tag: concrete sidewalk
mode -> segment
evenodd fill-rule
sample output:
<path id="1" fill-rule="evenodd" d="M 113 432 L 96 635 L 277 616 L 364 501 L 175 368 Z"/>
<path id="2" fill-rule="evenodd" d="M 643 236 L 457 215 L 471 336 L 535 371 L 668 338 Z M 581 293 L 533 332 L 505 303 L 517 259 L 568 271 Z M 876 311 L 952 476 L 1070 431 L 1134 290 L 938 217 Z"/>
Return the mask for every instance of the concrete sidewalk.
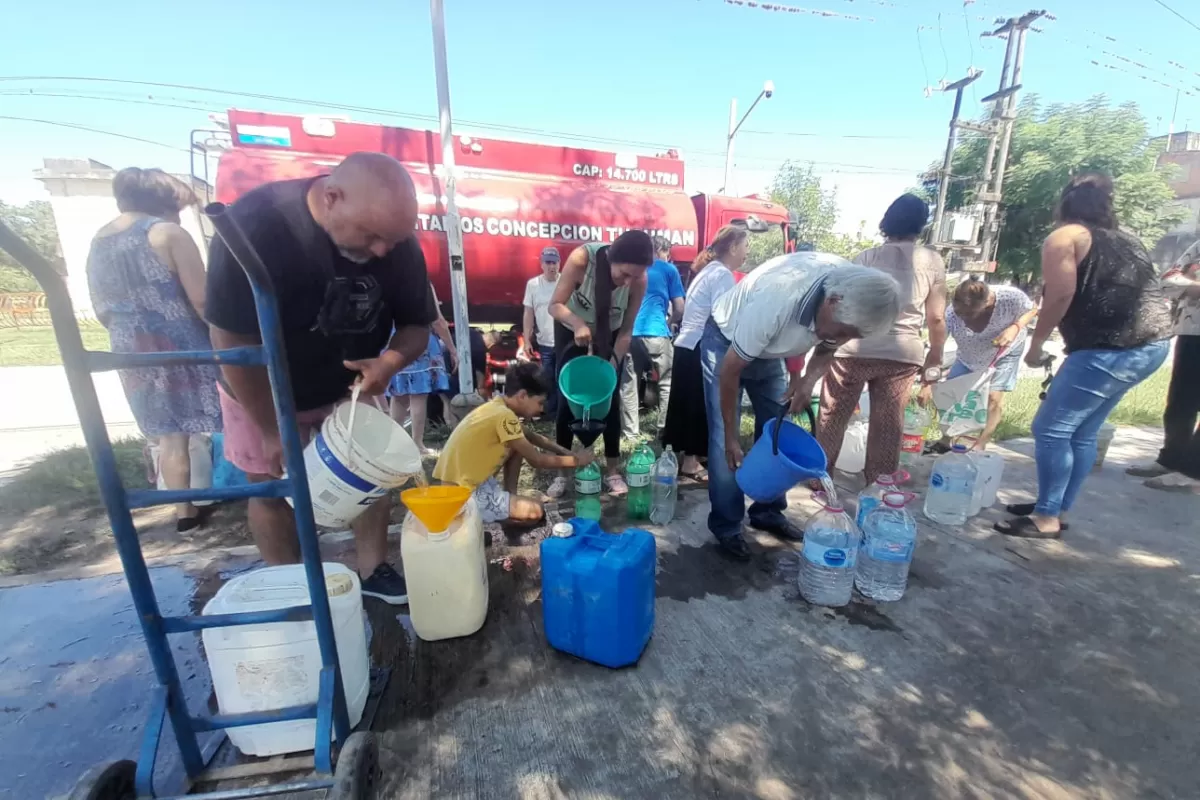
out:
<path id="1" fill-rule="evenodd" d="M 1200 592 L 1200 546 L 1195 535 L 1200 499 L 1149 491 L 1122 474 L 1125 464 L 1154 455 L 1158 434 L 1121 428 L 1103 470 L 1094 474 L 1061 542 L 1015 541 L 989 530 L 1005 503 L 1028 499 L 1034 482 L 1030 442 L 1011 442 L 999 504 L 960 530 L 923 523 L 908 594 L 892 605 L 857 602 L 836 611 L 811 606 L 797 597 L 795 547 L 756 534 L 754 561 L 736 565 L 717 555 L 705 529 L 705 493 L 684 492 L 678 519 L 660 531 L 656 634 L 637 667 L 612 672 L 549 650 L 542 631 L 537 561 L 516 556 L 512 572 L 492 565 L 489 621 L 476 636 L 430 644 L 414 639 L 404 609 L 369 603 L 372 659 L 395 669 L 375 726 L 381 737 L 384 784 L 379 797 L 396 798 L 884 798 L 1194 798 L 1200 775 L 1193 744 L 1200 739 L 1200 689 L 1193 678 L 1200 648 L 1195 610 Z M 45 685 L 45 672 L 70 655 L 56 629 L 114 615 L 112 608 L 89 601 L 75 583 L 0 590 L 0 640 L 7 642 L 0 672 L 0 713 L 0 754 L 16 753 L 25 783 L 7 786 L 12 762 L 0 765 L 0 797 L 32 797 L 66 785 L 92 760 L 134 753 L 141 709 L 150 686 L 139 636 L 132 635 L 104 658 L 121 669 L 90 669 L 81 681 Z M 179 637 L 197 698 L 207 692 L 206 673 Z M 790 512 L 801 524 L 811 507 L 805 490 L 796 490 Z M 13 591 L 39 591 L 37 625 L 23 625 L 31 601 Z M 87 737 L 113 725 L 124 726 L 123 737 Z M 38 747 L 29 731 L 44 731 Z"/>

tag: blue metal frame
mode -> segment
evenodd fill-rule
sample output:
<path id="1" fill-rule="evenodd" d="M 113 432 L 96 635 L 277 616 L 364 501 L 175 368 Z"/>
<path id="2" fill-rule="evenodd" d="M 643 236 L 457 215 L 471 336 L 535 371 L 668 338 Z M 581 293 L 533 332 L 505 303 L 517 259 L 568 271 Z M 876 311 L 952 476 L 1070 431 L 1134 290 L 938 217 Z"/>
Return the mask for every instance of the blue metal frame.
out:
<path id="1" fill-rule="evenodd" d="M 0 246 L 29 270 L 42 286 L 85 439 L 157 680 L 139 755 L 136 783 L 138 797 L 155 797 L 151 782 L 164 720 L 170 721 L 187 775 L 192 782 L 201 776 L 206 765 L 196 733 L 283 720 L 316 719 L 314 760 L 317 772 L 327 777 L 332 771 L 331 729 L 340 748 L 350 731 L 333 627 L 287 364 L 275 290 L 266 268 L 240 227 L 220 203 L 211 203 L 204 209 L 215 229 L 248 276 L 256 307 L 263 345 L 215 351 L 123 354 L 85 351 L 63 275 L 0 222 Z M 225 489 L 126 490 L 122 483 L 90 373 L 122 368 L 169 364 L 264 365 L 268 372 L 282 443 L 287 479 Z M 206 616 L 164 617 L 161 613 L 132 518 L 131 509 L 202 500 L 242 499 L 252 497 L 290 497 L 294 503 L 297 533 L 310 595 L 311 605 L 260 612 Z M 215 627 L 309 620 L 314 621 L 322 661 L 318 702 L 267 712 L 192 717 L 189 712 L 167 635 Z M 324 777 L 311 781 L 202 794 L 212 800 L 261 797 L 330 787 L 333 781 Z"/>

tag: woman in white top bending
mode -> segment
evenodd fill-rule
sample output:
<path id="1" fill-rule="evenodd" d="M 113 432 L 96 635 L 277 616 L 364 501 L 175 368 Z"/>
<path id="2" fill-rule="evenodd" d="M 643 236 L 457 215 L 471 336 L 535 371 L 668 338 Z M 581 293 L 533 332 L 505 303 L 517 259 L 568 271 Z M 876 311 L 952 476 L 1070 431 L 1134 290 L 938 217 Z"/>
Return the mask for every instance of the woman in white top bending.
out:
<path id="1" fill-rule="evenodd" d="M 682 455 L 681 474 L 700 480 L 706 479 L 706 472 L 700 465 L 699 458 L 708 457 L 708 423 L 704 399 L 700 362 L 697 346 L 716 299 L 733 287 L 736 281 L 733 272 L 744 266 L 748 253 L 748 230 L 730 225 L 720 229 L 709 246 L 701 252 L 691 266 L 692 277 L 688 286 L 680 329 L 674 342 L 673 389 L 669 398 L 663 437 L 663 446 L 670 445 Z"/>

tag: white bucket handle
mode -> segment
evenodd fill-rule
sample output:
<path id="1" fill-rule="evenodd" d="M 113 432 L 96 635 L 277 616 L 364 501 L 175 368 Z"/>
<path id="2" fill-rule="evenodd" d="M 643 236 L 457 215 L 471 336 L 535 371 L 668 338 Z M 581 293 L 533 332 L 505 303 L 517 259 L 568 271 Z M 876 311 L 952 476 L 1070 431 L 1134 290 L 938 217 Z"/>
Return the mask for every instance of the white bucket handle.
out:
<path id="1" fill-rule="evenodd" d="M 357 404 L 362 385 L 361 377 L 353 385 L 351 395 L 347 439 L 349 442 L 353 442 L 353 437 Z M 350 445 L 347 449 L 347 467 L 353 471 L 354 466 L 354 448 Z"/>

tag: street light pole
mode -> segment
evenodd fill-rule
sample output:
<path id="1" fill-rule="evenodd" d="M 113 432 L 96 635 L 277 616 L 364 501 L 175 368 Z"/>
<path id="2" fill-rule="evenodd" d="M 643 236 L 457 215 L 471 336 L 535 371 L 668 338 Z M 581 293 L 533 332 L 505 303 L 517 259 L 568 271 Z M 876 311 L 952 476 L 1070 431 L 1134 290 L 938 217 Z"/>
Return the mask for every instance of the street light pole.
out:
<path id="1" fill-rule="evenodd" d="M 442 152 L 443 188 L 446 204 L 446 226 L 450 265 L 450 278 L 456 345 L 459 355 L 459 378 L 460 392 L 466 396 L 475 392 L 473 368 L 470 357 L 471 350 L 462 233 L 455 195 L 456 184 L 454 146 L 448 80 L 443 0 L 430 0 L 439 116 L 439 133 Z"/>
<path id="2" fill-rule="evenodd" d="M 720 193 L 730 191 L 732 176 L 734 138 L 737 132 L 753 110 L 762 99 L 773 97 L 774 87 L 772 80 L 766 80 L 762 89 L 740 120 L 737 119 L 737 103 L 736 98 L 731 98 L 725 162 L 724 181 Z"/>

